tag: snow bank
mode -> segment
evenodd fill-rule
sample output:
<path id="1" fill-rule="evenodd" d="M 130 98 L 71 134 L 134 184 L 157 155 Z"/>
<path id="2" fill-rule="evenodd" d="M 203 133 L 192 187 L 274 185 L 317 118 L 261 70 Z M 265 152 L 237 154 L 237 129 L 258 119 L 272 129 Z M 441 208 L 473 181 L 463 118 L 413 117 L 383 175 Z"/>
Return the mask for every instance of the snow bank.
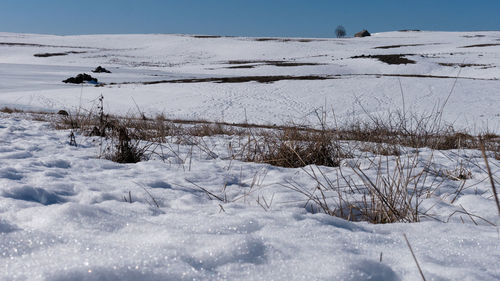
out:
<path id="1" fill-rule="evenodd" d="M 69 146 L 68 131 L 54 131 L 46 124 L 2 114 L 0 118 L 0 279 L 5 280 L 421 280 L 402 233 L 406 233 L 428 280 L 495 280 L 500 278 L 500 239 L 498 228 L 477 218 L 476 226 L 466 214 L 456 214 L 448 224 L 426 218 L 422 223 L 377 225 L 350 222 L 323 214 L 312 214 L 304 208 L 305 198 L 282 185 L 286 179 L 293 179 L 305 187 L 314 188 L 315 183 L 299 169 L 288 169 L 259 164 L 208 158 L 195 150 L 190 167 L 170 161 L 152 160 L 135 164 L 116 164 L 96 157 L 99 151 L 98 144 L 94 139 L 77 136 L 78 147 Z M 433 211 L 436 218 L 444 220 L 461 206 L 497 225 L 499 220 L 484 171 L 476 167 L 468 186 L 455 203 L 451 203 L 447 191 L 458 184 L 450 180 L 445 182 L 441 192 L 430 197 L 426 204 L 437 205 Z M 195 183 L 213 192 L 220 192 L 225 185 L 231 202 L 225 203 L 211 200 L 191 183 Z M 255 201 L 260 196 L 269 197 L 275 194 L 270 210 L 264 210 Z M 448 168 L 453 163 L 447 151 L 436 162 Z M 478 152 L 467 152 L 472 162 L 483 168 Z M 492 159 L 492 166 L 497 176 L 500 162 Z M 191 148 L 181 146 L 178 153 L 186 153 Z M 251 185 L 256 175 L 259 179 L 256 187 Z M 160 204 L 159 209 L 153 204 L 151 196 Z M 326 173 L 333 174 L 334 168 L 325 168 Z M 374 168 L 365 168 L 367 173 L 375 173 Z M 428 157 L 423 150 L 422 158 Z"/>

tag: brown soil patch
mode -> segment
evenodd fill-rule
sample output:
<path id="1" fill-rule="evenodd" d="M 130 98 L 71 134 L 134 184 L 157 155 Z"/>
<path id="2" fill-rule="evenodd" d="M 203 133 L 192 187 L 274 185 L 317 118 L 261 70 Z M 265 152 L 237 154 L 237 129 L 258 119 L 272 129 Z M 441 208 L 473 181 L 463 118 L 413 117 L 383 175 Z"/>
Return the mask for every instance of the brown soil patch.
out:
<path id="1" fill-rule="evenodd" d="M 382 62 L 393 65 L 406 64 L 414 64 L 417 62 L 416 61 L 405 58 L 405 56 L 410 55 L 412 54 L 392 54 L 388 55 L 368 55 L 354 56 L 350 58 L 373 58 L 377 59 Z"/>
<path id="2" fill-rule="evenodd" d="M 268 60 L 231 60 L 226 63 L 231 64 L 237 64 L 244 65 L 253 64 L 252 67 L 256 66 L 258 66 L 254 64 L 263 65 L 271 65 L 281 67 L 305 66 L 322 65 L 321 63 L 301 62 L 290 61 Z M 231 68 L 252 68 L 250 67 L 243 66 L 240 66 L 236 67 L 228 67 Z"/>
<path id="3" fill-rule="evenodd" d="M 253 68 L 259 65 L 236 65 L 238 66 L 233 66 L 227 67 L 225 68 L 234 69 L 246 69 Z"/>
<path id="4" fill-rule="evenodd" d="M 437 63 L 442 66 L 457 67 L 462 67 L 460 68 L 469 67 L 474 67 L 491 68 L 492 66 L 493 65 L 483 64 L 475 64 L 457 63 Z"/>
<path id="5" fill-rule="evenodd" d="M 69 54 L 76 54 L 87 53 L 85 52 L 69 51 L 70 52 L 66 52 L 50 53 L 42 53 L 34 54 L 35 57 L 44 57 L 61 56 L 65 56 Z"/>
<path id="6" fill-rule="evenodd" d="M 390 49 L 395 48 L 408 47 L 419 46 L 432 45 L 436 45 L 434 44 L 403 44 L 401 45 L 391 45 L 375 47 L 374 49 Z"/>
<path id="7" fill-rule="evenodd" d="M 66 48 L 85 49 L 96 49 L 94 48 L 88 47 L 68 46 L 50 45 L 40 44 L 28 43 L 8 42 L 0 42 L 0 46 L 9 46 L 28 47 L 42 47 L 61 48 Z"/>
<path id="8" fill-rule="evenodd" d="M 471 45 L 460 47 L 461 48 L 465 48 L 482 47 L 487 47 L 496 46 L 500 46 L 500 43 L 490 43 L 488 44 L 481 44 Z"/>
<path id="9" fill-rule="evenodd" d="M 413 74 L 367 74 L 370 75 L 380 76 L 391 77 L 401 77 L 422 78 L 426 78 L 447 79 L 460 79 L 475 80 L 492 81 L 496 81 L 497 79 L 478 78 L 464 77 L 449 76 L 433 75 Z"/>
<path id="10" fill-rule="evenodd" d="M 210 35 L 194 35 L 191 37 L 196 38 L 204 39 L 213 38 L 222 38 L 222 36 Z"/>
<path id="11" fill-rule="evenodd" d="M 307 39 L 289 38 L 255 38 L 252 40 L 262 42 L 268 41 L 283 42 L 299 42 L 304 43 L 320 41 L 326 41 L 322 39 Z"/>
<path id="12" fill-rule="evenodd" d="M 240 83 L 251 82 L 268 83 L 272 83 L 277 81 L 288 80 L 320 80 L 333 79 L 332 77 L 320 76 L 315 76 L 311 75 L 307 76 L 288 76 L 281 75 L 277 76 L 250 76 L 232 77 L 210 78 L 184 79 L 175 80 L 157 81 L 147 82 L 141 83 L 145 85 L 164 83 L 199 83 L 203 82 L 226 83 Z"/>
<path id="13" fill-rule="evenodd" d="M 338 79 L 338 76 L 319 76 L 315 75 L 297 76 L 280 75 L 276 76 L 249 76 L 227 77 L 196 78 L 187 79 L 165 80 L 152 81 L 142 82 L 126 82 L 118 83 L 100 84 L 96 86 L 117 85 L 137 84 L 148 85 L 168 83 L 204 83 L 208 82 L 217 83 L 241 83 L 250 82 L 267 83 L 271 83 L 284 80 L 317 80 Z"/>

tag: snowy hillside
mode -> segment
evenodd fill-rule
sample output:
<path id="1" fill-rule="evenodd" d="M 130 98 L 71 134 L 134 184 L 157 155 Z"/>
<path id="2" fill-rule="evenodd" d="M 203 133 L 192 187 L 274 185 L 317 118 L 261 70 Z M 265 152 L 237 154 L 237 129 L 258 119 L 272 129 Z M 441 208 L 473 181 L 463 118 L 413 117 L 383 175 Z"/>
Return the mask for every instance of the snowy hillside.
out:
<path id="1" fill-rule="evenodd" d="M 500 217 L 491 182 L 500 187 L 500 136 L 500 85 L 500 32 L 390 32 L 359 39 L 253 38 L 182 35 L 106 35 L 62 36 L 0 33 L 0 234 L 0 280 L 422 280 L 422 274 L 428 280 L 500 280 Z M 395 129 L 408 139 L 388 131 L 381 141 L 362 129 L 355 138 L 346 131 L 263 125 L 293 123 L 318 128 L 323 113 L 326 125 L 359 120 L 382 120 L 390 112 L 402 112 L 405 116 L 443 116 L 436 124 L 445 128 L 415 137 L 411 125 Z M 316 135 L 333 144 L 335 162 L 330 165 L 297 165 L 286 168 L 269 161 L 244 156 L 276 141 L 294 157 L 302 152 L 299 145 L 314 143 Z M 120 150 L 112 134 L 122 142 L 151 149 L 142 162 L 123 164 L 107 160 L 113 149 Z M 97 111 L 99 95 L 103 94 L 105 113 L 140 115 L 138 119 L 117 118 L 104 125 L 105 115 L 89 116 L 86 109 Z M 141 124 L 128 132 L 144 130 L 149 137 L 136 142 L 130 139 L 120 121 Z M 85 72 L 98 79 L 98 84 L 66 84 L 61 81 Z M 451 124 L 472 134 L 485 133 L 486 150 L 481 151 L 478 137 L 447 130 Z M 177 119 L 224 121 L 224 125 L 170 120 Z M 100 65 L 112 73 L 91 72 Z M 38 113 L 16 112 L 15 108 L 46 112 Z M 69 116 L 45 113 L 69 110 Z M 295 139 L 281 138 L 290 129 Z M 424 144 L 412 145 L 415 139 L 425 138 Z M 438 146 L 431 148 L 428 144 L 441 141 Z"/>
<path id="2" fill-rule="evenodd" d="M 479 131 L 486 129 L 499 130 L 499 98 L 500 32 L 390 32 L 377 34 L 369 38 L 321 39 L 214 37 L 182 35 L 107 35 L 59 36 L 0 33 L 0 104 L 16 107 L 57 110 L 64 108 L 86 107 L 102 93 L 106 99 L 108 108 L 113 112 L 125 113 L 136 110 L 136 104 L 148 114 L 163 113 L 172 118 L 205 119 L 212 121 L 243 122 L 274 124 L 315 121 L 314 110 L 322 106 L 334 110 L 338 118 L 349 118 L 364 115 L 385 113 L 389 109 L 402 108 L 403 103 L 414 112 L 429 112 L 445 103 L 444 119 L 458 127 Z M 103 83 L 118 83 L 102 87 L 66 85 L 62 80 L 83 72 L 88 73 L 100 64 L 113 72 L 93 75 Z M 190 83 L 189 79 L 216 79 L 223 77 L 233 77 L 241 83 L 219 81 Z M 274 76 L 274 83 L 259 83 L 254 76 Z M 374 55 L 389 55 L 389 63 L 380 61 Z M 169 80 L 180 80 L 184 83 L 165 83 Z M 140 82 L 162 82 L 145 86 Z M 295 80 L 302 76 L 304 80 Z"/>

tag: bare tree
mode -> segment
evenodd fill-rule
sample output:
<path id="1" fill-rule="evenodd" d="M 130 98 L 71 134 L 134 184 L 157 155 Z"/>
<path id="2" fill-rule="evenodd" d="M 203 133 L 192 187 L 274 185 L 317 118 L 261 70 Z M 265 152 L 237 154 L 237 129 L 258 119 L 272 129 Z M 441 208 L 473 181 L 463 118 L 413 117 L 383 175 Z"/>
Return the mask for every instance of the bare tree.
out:
<path id="1" fill-rule="evenodd" d="M 335 29 L 335 33 L 337 37 L 338 38 L 342 38 L 346 36 L 346 32 L 345 28 L 341 25 L 340 25 Z"/>

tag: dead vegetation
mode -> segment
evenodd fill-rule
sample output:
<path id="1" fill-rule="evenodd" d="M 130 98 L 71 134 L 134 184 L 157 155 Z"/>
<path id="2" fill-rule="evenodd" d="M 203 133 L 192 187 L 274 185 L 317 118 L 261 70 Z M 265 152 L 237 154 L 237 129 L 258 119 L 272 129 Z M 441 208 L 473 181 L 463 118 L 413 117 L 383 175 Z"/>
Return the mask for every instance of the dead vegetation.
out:
<path id="1" fill-rule="evenodd" d="M 258 136 L 249 137 L 247 141 L 240 150 L 236 158 L 246 161 L 265 163 L 277 166 L 293 168 L 301 167 L 309 165 L 317 165 L 335 167 L 339 165 L 341 159 L 349 157 L 348 153 L 342 148 L 336 135 L 333 131 L 327 130 L 313 130 L 307 131 L 292 127 L 281 130 L 277 130 L 266 132 L 260 132 Z"/>
<path id="2" fill-rule="evenodd" d="M 483 155 L 500 155 L 500 136 L 490 133 L 475 136 L 454 130 L 449 126 L 441 125 L 440 115 L 412 115 L 397 111 L 383 117 L 371 116 L 368 120 L 353 122 L 331 128 L 327 125 L 325 112 L 319 114 L 319 128 L 309 128 L 298 126 L 263 126 L 248 124 L 236 124 L 186 120 L 173 120 L 161 115 L 149 119 L 142 113 L 136 116 L 119 117 L 106 114 L 103 108 L 103 97 L 100 97 L 95 108 L 62 114 L 32 113 L 37 116 L 43 116 L 58 129 L 69 129 L 71 140 L 77 145 L 75 139 L 83 136 L 96 137 L 101 143 L 101 152 L 99 156 L 120 163 L 134 163 L 154 157 L 162 159 L 168 154 L 173 154 L 180 163 L 185 163 L 190 170 L 192 152 L 187 158 L 180 156 L 174 146 L 187 145 L 194 147 L 211 159 L 222 157 L 209 140 L 217 135 L 227 140 L 222 145 L 227 147 L 227 159 L 264 163 L 275 166 L 299 168 L 314 181 L 315 187 L 305 186 L 288 179 L 283 186 L 305 195 L 305 208 L 312 212 L 320 212 L 352 221 L 367 221 L 371 223 L 417 222 L 426 217 L 433 218 L 430 208 L 421 208 L 422 201 L 438 192 L 445 180 L 457 182 L 455 193 L 450 195 L 452 202 L 467 188 L 464 183 L 473 177 L 470 167 L 460 160 L 454 169 L 435 168 L 433 156 L 423 161 L 418 149 L 408 149 L 426 147 L 438 150 L 461 149 L 470 148 L 484 150 Z M 225 192 L 215 193 L 197 184 L 197 189 L 222 202 L 230 202 Z M 259 196 L 257 203 L 267 211 L 272 201 Z M 22 115 L 22 111 L 4 107 L 1 112 Z M 459 211 L 450 215 L 465 214 L 473 220 L 480 218 L 466 211 Z M 333 173 L 325 171 L 326 167 L 336 167 Z M 491 182 L 495 185 L 495 179 L 489 170 Z"/>
<path id="3" fill-rule="evenodd" d="M 309 210 L 313 212 L 321 212 L 353 221 L 367 221 L 373 223 L 418 222 L 427 212 L 420 210 L 420 203 L 425 198 L 424 194 L 431 194 L 439 187 L 440 183 L 428 183 L 428 174 L 420 166 L 418 154 L 401 156 L 367 159 L 377 170 L 377 174 L 369 174 L 354 163 L 347 164 L 348 170 L 340 166 L 335 176 L 329 176 L 319 167 L 302 168 L 304 172 L 313 179 L 316 185 L 313 189 L 304 187 L 293 182 L 288 182 L 285 186 L 306 196 Z"/>
<path id="4" fill-rule="evenodd" d="M 1 108 L 0 107 L 0 112 L 7 113 L 7 114 L 18 113 L 22 113 L 26 111 L 18 109 L 5 106 Z"/>
<path id="5" fill-rule="evenodd" d="M 174 138 L 176 142 L 196 145 L 204 141 L 203 138 L 220 135 L 235 136 L 237 140 L 232 142 L 232 158 L 245 161 L 260 162 L 282 167 L 301 167 L 309 165 L 338 166 L 341 160 L 352 157 L 353 149 L 362 152 L 368 152 L 374 155 L 401 155 L 402 148 L 429 148 L 439 150 L 462 149 L 479 149 L 481 139 L 486 147 L 497 159 L 500 154 L 500 136 L 490 133 L 474 136 L 464 131 L 455 131 L 452 126 L 441 124 L 439 115 L 413 115 L 399 111 L 389 112 L 384 116 L 373 116 L 363 121 L 358 120 L 331 127 L 321 120 L 319 129 L 294 125 L 282 126 L 241 123 L 213 122 L 201 120 L 187 120 L 169 119 L 161 115 L 149 119 L 142 112 L 138 115 L 122 117 L 105 114 L 101 104 L 90 110 L 79 110 L 63 115 L 31 113 L 36 118 L 53 122 L 56 129 L 68 129 L 76 131 L 81 135 L 98 136 L 115 142 L 102 151 L 115 151 L 115 146 L 121 154 L 138 154 L 135 160 L 146 159 L 152 154 L 157 154 L 154 150 L 168 140 Z M 24 112 L 23 111 L 5 107 L 0 111 L 8 113 Z M 346 141 L 356 145 L 346 148 Z M 117 157 L 119 162 L 131 157 Z M 203 148 L 211 155 L 210 148 Z"/>

